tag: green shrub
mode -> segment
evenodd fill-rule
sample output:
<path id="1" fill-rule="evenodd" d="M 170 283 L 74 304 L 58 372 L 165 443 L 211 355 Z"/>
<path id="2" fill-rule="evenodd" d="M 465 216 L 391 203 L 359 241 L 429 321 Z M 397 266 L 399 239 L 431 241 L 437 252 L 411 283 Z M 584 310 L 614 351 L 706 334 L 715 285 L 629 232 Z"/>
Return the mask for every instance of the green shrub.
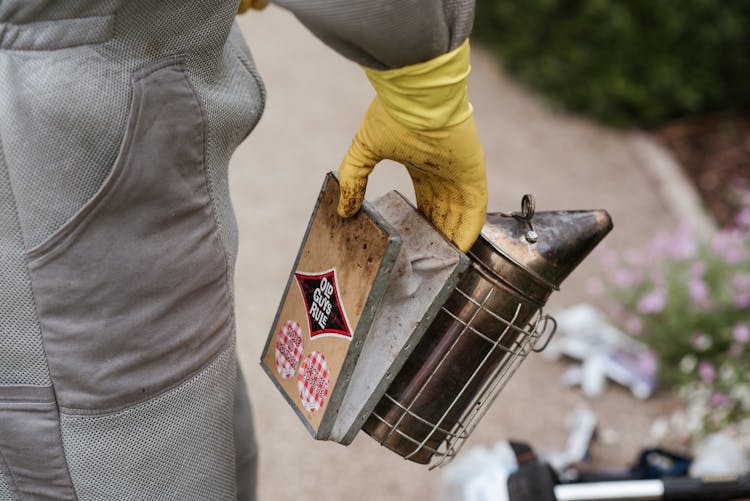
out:
<path id="1" fill-rule="evenodd" d="M 519 79 L 566 108 L 587 114 L 611 124 L 652 126 L 674 118 L 721 110 L 750 107 L 750 0 L 478 0 L 473 38 L 492 48 L 499 56 L 505 68 Z"/>

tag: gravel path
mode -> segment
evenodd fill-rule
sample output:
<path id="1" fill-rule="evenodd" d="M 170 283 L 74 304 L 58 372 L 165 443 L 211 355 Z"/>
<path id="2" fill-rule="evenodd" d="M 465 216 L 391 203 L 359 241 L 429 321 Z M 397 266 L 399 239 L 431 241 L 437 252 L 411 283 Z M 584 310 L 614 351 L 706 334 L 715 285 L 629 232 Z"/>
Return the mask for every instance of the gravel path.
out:
<path id="1" fill-rule="evenodd" d="M 258 359 L 325 172 L 336 169 L 373 94 L 361 70 L 323 45 L 287 13 L 274 7 L 242 17 L 240 23 L 268 88 L 268 105 L 260 125 L 238 151 L 231 164 L 230 182 L 240 231 L 240 245 L 236 281 L 239 349 L 254 406 L 261 450 L 260 499 L 289 500 L 325 499 L 336 500 L 430 500 L 438 489 L 440 473 L 405 461 L 362 434 L 348 447 L 313 440 L 259 367 Z M 648 162 L 635 134 L 615 132 L 569 116 L 557 114 L 506 78 L 485 51 L 473 48 L 470 93 L 487 160 L 490 182 L 490 210 L 517 210 L 522 193 L 534 193 L 538 209 L 606 208 L 611 212 L 616 228 L 606 241 L 615 248 L 625 248 L 649 237 L 655 230 L 675 225 L 676 217 L 662 197 L 659 182 L 644 166 Z M 613 386 L 601 400 L 587 401 L 576 391 L 562 389 L 557 382 L 565 364 L 552 364 L 532 355 L 516 375 L 477 430 L 468 446 L 514 437 L 531 441 L 538 449 L 561 449 L 566 439 L 564 417 L 577 406 L 585 403 L 598 413 L 603 428 L 616 431 L 610 444 L 598 444 L 593 451 L 598 465 L 626 465 L 644 443 L 652 417 L 665 408 L 665 399 L 639 404 L 626 391 Z M 549 306 L 553 310 L 587 299 L 583 284 L 600 270 L 595 258 L 582 265 L 554 296 Z M 385 163 L 376 168 L 368 193 L 370 199 L 393 188 L 412 196 L 409 179 L 399 166 Z"/>

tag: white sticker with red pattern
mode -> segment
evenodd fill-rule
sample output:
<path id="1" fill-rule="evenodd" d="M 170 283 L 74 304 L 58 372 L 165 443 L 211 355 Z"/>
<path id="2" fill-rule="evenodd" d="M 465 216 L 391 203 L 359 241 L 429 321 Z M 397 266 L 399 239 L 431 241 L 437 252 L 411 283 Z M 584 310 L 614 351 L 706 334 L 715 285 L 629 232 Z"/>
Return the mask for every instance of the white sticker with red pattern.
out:
<path id="1" fill-rule="evenodd" d="M 321 408 L 326 402 L 329 392 L 329 386 L 330 380 L 328 364 L 323 353 L 316 351 L 312 351 L 300 365 L 298 375 L 298 386 L 299 394 L 303 407 L 308 411 L 313 412 Z"/>
<path id="2" fill-rule="evenodd" d="M 278 373 L 284 379 L 289 379 L 293 377 L 300 362 L 303 352 L 303 339 L 302 330 L 299 324 L 293 320 L 288 320 L 278 332 L 275 347 L 275 362 Z"/>

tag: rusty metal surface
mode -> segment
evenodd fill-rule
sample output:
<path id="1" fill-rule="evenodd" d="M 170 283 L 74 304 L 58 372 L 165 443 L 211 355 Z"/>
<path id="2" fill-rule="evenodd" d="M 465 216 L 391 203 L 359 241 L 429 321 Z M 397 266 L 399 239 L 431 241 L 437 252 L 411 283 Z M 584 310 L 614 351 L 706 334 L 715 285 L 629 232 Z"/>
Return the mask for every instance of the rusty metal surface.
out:
<path id="1" fill-rule="evenodd" d="M 471 249 L 472 257 L 495 271 L 498 275 L 507 279 L 511 275 L 521 280 L 522 289 L 543 287 L 552 290 L 558 290 L 561 283 L 580 263 L 596 245 L 612 229 L 612 220 L 605 210 L 591 210 L 589 211 L 561 211 L 541 212 L 533 215 L 533 224 L 539 239 L 534 243 L 529 243 L 526 237 L 526 229 L 525 225 L 500 213 L 489 214 L 483 230 L 483 238 Z M 515 265 L 523 270 L 528 276 L 520 275 L 511 265 Z"/>
<path id="2" fill-rule="evenodd" d="M 364 344 L 345 396 L 340 406 L 330 440 L 346 445 L 351 443 L 425 332 L 432 320 L 442 307 L 470 262 L 469 258 L 450 242 L 399 193 L 390 192 L 371 203 L 372 208 L 394 227 L 403 242 L 383 298 Z"/>
<path id="3" fill-rule="evenodd" d="M 549 296 L 596 245 L 613 227 L 607 211 L 562 211 L 534 214 L 533 199 L 525 196 L 521 213 L 497 213 L 489 215 L 481 236 L 469 252 L 471 265 L 363 427 L 364 431 L 388 448 L 409 460 L 424 464 L 430 463 L 435 455 L 450 459 L 472 430 L 481 407 L 489 405 L 528 353 L 533 350 L 547 323 L 541 309 Z"/>

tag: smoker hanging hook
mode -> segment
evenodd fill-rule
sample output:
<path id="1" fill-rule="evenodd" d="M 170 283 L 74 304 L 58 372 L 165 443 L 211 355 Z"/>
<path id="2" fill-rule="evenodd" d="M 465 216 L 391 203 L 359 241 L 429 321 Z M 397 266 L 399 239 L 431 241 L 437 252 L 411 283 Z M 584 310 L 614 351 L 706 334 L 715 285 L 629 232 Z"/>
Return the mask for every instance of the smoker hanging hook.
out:
<path id="1" fill-rule="evenodd" d="M 532 221 L 535 211 L 535 202 L 532 194 L 526 194 L 522 196 L 521 211 L 505 212 L 500 212 L 500 215 L 504 217 L 511 217 L 520 222 L 526 223 L 529 228 L 525 235 L 526 240 L 530 243 L 535 243 L 538 239 L 538 234 L 533 225 Z"/>

